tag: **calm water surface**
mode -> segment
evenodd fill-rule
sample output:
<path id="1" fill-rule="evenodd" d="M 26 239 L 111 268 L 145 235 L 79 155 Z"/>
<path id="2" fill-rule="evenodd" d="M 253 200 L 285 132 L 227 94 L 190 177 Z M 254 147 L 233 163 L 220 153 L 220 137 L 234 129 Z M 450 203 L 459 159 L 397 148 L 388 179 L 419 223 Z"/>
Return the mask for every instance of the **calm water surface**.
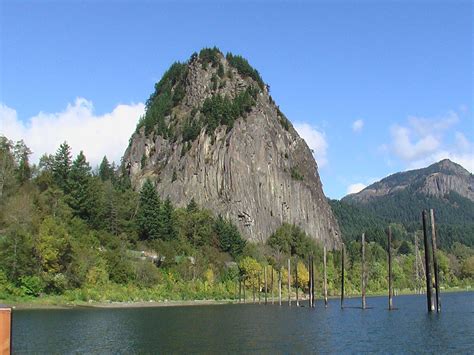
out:
<path id="1" fill-rule="evenodd" d="M 257 305 L 224 305 L 185 307 L 118 309 L 25 310 L 14 311 L 13 334 L 13 353 L 82 353 L 93 354 L 124 353 L 249 353 L 300 353 L 383 352 L 388 353 L 415 352 L 450 353 L 474 353 L 474 293 L 452 293 L 442 295 L 442 314 L 427 314 L 425 296 L 399 296 L 394 299 L 394 304 L 399 310 L 388 312 L 387 299 L 382 297 L 368 298 L 368 310 L 359 309 L 361 299 L 346 299 L 346 309 L 340 309 L 338 300 L 331 300 L 328 309 L 323 309 L 320 299 L 316 309 Z"/>

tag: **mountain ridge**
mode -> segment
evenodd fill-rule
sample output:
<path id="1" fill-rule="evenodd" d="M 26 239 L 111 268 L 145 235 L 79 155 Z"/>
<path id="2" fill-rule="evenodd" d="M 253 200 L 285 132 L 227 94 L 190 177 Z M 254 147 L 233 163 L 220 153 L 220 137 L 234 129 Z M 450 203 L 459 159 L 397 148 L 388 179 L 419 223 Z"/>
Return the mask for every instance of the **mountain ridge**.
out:
<path id="1" fill-rule="evenodd" d="M 474 202 L 474 175 L 470 173 L 460 165 L 455 163 L 448 159 L 444 159 L 427 167 L 403 172 L 399 172 L 388 176 L 370 185 L 359 192 L 345 196 L 342 200 L 348 202 L 367 203 L 372 199 L 389 195 L 405 189 L 410 188 L 416 192 L 437 197 L 444 197 L 452 191 Z"/>

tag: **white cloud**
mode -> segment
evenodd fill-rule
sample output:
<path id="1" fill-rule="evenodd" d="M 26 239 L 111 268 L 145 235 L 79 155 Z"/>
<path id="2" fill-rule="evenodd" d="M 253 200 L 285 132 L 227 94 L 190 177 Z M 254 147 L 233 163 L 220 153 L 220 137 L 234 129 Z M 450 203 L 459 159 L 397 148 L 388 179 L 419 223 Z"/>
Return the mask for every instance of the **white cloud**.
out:
<path id="1" fill-rule="evenodd" d="M 364 188 L 368 186 L 362 183 L 356 183 L 348 186 L 347 190 L 347 194 L 352 194 L 357 193 L 364 189 Z"/>
<path id="2" fill-rule="evenodd" d="M 328 144 L 326 140 L 325 133 L 320 131 L 316 128 L 307 123 L 295 123 L 294 127 L 298 133 L 306 142 L 309 147 L 313 152 L 319 167 L 322 167 L 326 165 L 328 161 L 327 158 L 327 154 Z"/>
<path id="3" fill-rule="evenodd" d="M 361 119 L 357 119 L 359 120 L 354 121 L 352 125 L 352 127 L 353 131 L 357 133 L 361 131 L 363 131 L 362 130 L 364 126 L 364 121 Z"/>
<path id="4" fill-rule="evenodd" d="M 457 113 L 453 111 L 449 111 L 444 115 L 439 117 L 433 118 L 427 118 L 423 117 L 413 116 L 408 117 L 408 121 L 411 127 L 415 130 L 417 134 L 421 136 L 434 135 L 440 134 L 455 124 L 459 122 L 459 117 Z"/>
<path id="5" fill-rule="evenodd" d="M 395 125 L 391 127 L 391 131 L 392 141 L 390 146 L 385 146 L 387 152 L 392 153 L 398 158 L 402 160 L 408 169 L 421 168 L 443 159 L 449 159 L 461 165 L 468 170 L 474 172 L 474 145 L 462 132 L 455 132 L 454 137 L 454 144 L 450 145 L 446 144 L 446 136 L 453 132 L 449 129 L 460 121 L 458 114 L 454 111 L 450 111 L 443 116 L 430 119 L 422 117 L 409 116 L 407 125 Z"/>
<path id="6" fill-rule="evenodd" d="M 53 154 L 64 140 L 72 147 L 74 156 L 82 149 L 92 166 L 99 164 L 103 156 L 107 155 L 109 161 L 119 162 L 122 155 L 128 144 L 128 139 L 133 132 L 139 118 L 144 112 L 145 108 L 143 103 L 128 105 L 119 104 L 111 112 L 100 115 L 94 115 L 93 103 L 83 98 L 77 98 L 73 104 L 68 104 L 64 111 L 55 113 L 41 113 L 24 121 L 19 119 L 15 110 L 0 103 L 0 133 L 12 140 L 18 140 L 23 139 L 33 152 L 32 162 L 37 162 L 43 153 Z"/>
<path id="7" fill-rule="evenodd" d="M 391 132 L 393 140 L 393 149 L 396 155 L 400 158 L 407 161 L 419 158 L 419 157 L 435 151 L 439 147 L 440 143 L 434 136 L 430 135 L 420 137 L 413 142 L 413 133 L 411 129 L 396 125 L 392 127 Z"/>

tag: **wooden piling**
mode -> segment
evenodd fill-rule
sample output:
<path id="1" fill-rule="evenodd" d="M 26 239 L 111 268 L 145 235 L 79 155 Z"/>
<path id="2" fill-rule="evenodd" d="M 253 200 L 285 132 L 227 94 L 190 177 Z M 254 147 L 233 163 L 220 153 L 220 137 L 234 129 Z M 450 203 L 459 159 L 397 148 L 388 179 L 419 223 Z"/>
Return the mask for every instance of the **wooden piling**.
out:
<path id="1" fill-rule="evenodd" d="M 341 299 L 340 301 L 341 305 L 341 309 L 343 309 L 344 295 L 344 267 L 345 259 L 344 261 L 345 255 L 345 248 L 344 243 L 342 243 L 341 256 Z"/>
<path id="2" fill-rule="evenodd" d="M 279 295 L 279 304 L 281 307 L 282 303 L 282 286 L 281 271 L 281 267 L 280 270 L 278 272 L 278 279 Z"/>
<path id="3" fill-rule="evenodd" d="M 271 290 L 272 306 L 274 303 L 274 270 L 272 265 L 271 267 Z"/>
<path id="4" fill-rule="evenodd" d="M 288 276 L 287 280 L 288 284 L 287 290 L 288 288 L 288 305 L 291 306 L 291 270 L 290 259 L 288 259 Z"/>
<path id="5" fill-rule="evenodd" d="M 311 260 L 311 256 L 309 256 L 308 259 L 308 272 L 309 276 L 308 281 L 308 298 L 309 304 L 307 305 L 311 308 L 313 303 L 312 300 L 312 278 L 311 271 L 312 273 L 311 265 L 312 261 Z"/>
<path id="6" fill-rule="evenodd" d="M 427 224 L 427 211 L 423 209 L 422 215 L 423 231 L 424 237 L 425 259 L 426 284 L 427 292 L 427 304 L 428 312 L 434 311 L 434 306 L 432 296 L 432 288 L 431 269 L 431 265 L 429 247 L 428 237 Z"/>
<path id="7" fill-rule="evenodd" d="M 267 266 L 265 266 L 264 271 L 264 280 L 265 294 L 264 292 L 265 305 L 267 305 L 267 291 L 268 293 L 267 284 Z"/>
<path id="8" fill-rule="evenodd" d="M 361 252 L 362 256 L 361 271 L 362 276 L 361 283 L 362 305 L 362 309 L 366 309 L 366 275 L 365 254 L 365 233 L 362 233 L 361 244 Z"/>
<path id="9" fill-rule="evenodd" d="M 311 256 L 311 281 L 312 287 L 311 292 L 312 306 L 314 309 L 315 305 L 315 286 L 314 269 L 314 258 L 315 257 Z"/>
<path id="10" fill-rule="evenodd" d="M 0 305 L 0 355 L 10 355 L 12 352 L 12 311 L 10 307 Z"/>
<path id="11" fill-rule="evenodd" d="M 255 304 L 256 302 L 256 291 L 255 284 L 253 284 L 252 287 L 253 303 Z"/>
<path id="12" fill-rule="evenodd" d="M 259 271 L 258 278 L 257 292 L 258 294 L 258 304 L 261 304 L 261 287 L 260 289 L 261 282 L 261 278 L 260 273 Z"/>
<path id="13" fill-rule="evenodd" d="M 387 238 L 388 238 L 387 243 L 388 263 L 388 306 L 389 310 L 393 310 L 393 302 L 392 298 L 393 294 L 392 283 L 392 257 L 391 253 L 392 235 L 391 228 L 389 225 L 388 229 Z"/>
<path id="14" fill-rule="evenodd" d="M 238 279 L 239 285 L 239 304 L 242 300 L 242 285 L 241 278 L 239 275 L 239 281 Z"/>
<path id="15" fill-rule="evenodd" d="M 420 281 L 419 262 L 419 254 L 418 241 L 417 234 L 415 231 L 414 235 L 415 253 L 415 285 L 416 283 L 415 289 L 415 293 L 421 293 L 420 290 Z"/>
<path id="16" fill-rule="evenodd" d="M 243 302 L 245 305 L 246 301 L 246 291 L 245 276 L 243 279 Z"/>
<path id="17" fill-rule="evenodd" d="M 296 257 L 295 262 L 295 281 L 296 299 L 296 306 L 299 307 L 299 297 L 298 290 L 299 286 L 298 281 L 298 260 Z"/>
<path id="18" fill-rule="evenodd" d="M 323 251 L 323 284 L 324 300 L 325 306 L 327 309 L 328 304 L 328 300 L 327 283 L 327 250 L 326 246 L 324 246 Z"/>
<path id="19" fill-rule="evenodd" d="M 441 312 L 440 295 L 439 274 L 439 270 L 437 260 L 437 249 L 436 232 L 435 223 L 434 210 L 430 208 L 430 214 L 432 233 L 432 244 L 433 262 L 435 282 L 435 286 L 436 298 L 435 297 L 436 304 L 436 308 L 437 312 Z"/>

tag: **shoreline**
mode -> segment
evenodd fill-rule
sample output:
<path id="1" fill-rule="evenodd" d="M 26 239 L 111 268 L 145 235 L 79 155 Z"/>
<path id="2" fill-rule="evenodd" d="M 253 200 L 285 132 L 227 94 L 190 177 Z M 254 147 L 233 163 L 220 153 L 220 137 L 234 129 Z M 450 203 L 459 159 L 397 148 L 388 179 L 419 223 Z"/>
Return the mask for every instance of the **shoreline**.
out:
<path id="1" fill-rule="evenodd" d="M 252 299 L 248 299 L 245 303 L 234 299 L 212 300 L 175 300 L 153 301 L 119 302 L 111 301 L 71 302 L 64 302 L 45 299 L 43 303 L 39 300 L 12 301 L 4 300 L 0 300 L 0 304 L 5 305 L 15 310 L 58 310 L 87 308 L 92 309 L 117 309 L 140 308 L 171 307 L 178 307 L 201 306 L 211 305 L 252 304 L 260 304 L 257 302 L 253 303 Z M 441 293 L 466 292 L 474 292 L 474 289 L 447 289 Z M 421 294 L 413 292 L 402 292 L 393 297 L 412 295 L 425 295 L 425 293 Z M 368 298 L 373 297 L 383 297 L 388 295 L 384 293 L 366 295 Z M 360 298 L 360 295 L 345 295 L 346 299 Z M 328 299 L 339 299 L 341 296 L 328 296 Z M 307 302 L 308 298 L 300 298 L 300 302 Z M 289 301 L 282 299 L 282 304 L 286 304 Z M 292 298 L 292 302 L 296 302 L 296 299 Z M 267 302 L 271 302 L 270 296 Z M 322 297 L 316 299 L 322 301 Z M 265 303 L 262 298 L 261 304 Z M 275 299 L 276 304 L 279 299 Z"/>

